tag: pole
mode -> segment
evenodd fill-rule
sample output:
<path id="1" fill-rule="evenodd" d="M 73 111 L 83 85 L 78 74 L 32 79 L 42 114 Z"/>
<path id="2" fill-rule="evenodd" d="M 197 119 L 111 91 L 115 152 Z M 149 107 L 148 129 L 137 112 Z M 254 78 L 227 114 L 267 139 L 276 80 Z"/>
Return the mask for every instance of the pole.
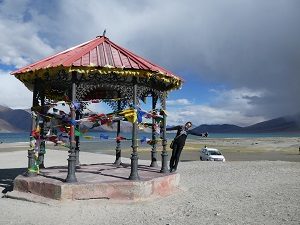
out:
<path id="1" fill-rule="evenodd" d="M 158 167 L 157 160 L 157 155 L 156 146 L 157 146 L 156 142 L 155 125 L 154 127 L 155 123 L 155 119 L 153 117 L 152 119 L 152 141 L 151 158 L 151 162 L 150 167 Z M 154 95 L 154 93 L 152 93 L 152 111 L 153 113 L 156 107 L 157 100 L 157 96 Z"/>
<path id="2" fill-rule="evenodd" d="M 138 147 L 137 136 L 137 120 L 133 123 L 132 134 L 132 148 L 133 150 L 131 156 L 131 173 L 129 177 L 130 180 L 138 180 L 140 179 L 138 173 L 138 155 L 137 151 Z M 133 107 L 136 107 L 137 103 L 137 85 L 135 81 L 133 88 Z"/>
<path id="3" fill-rule="evenodd" d="M 75 174 L 76 166 L 76 155 L 74 145 L 75 138 L 74 137 L 74 125 L 72 124 L 70 124 L 70 146 L 68 162 L 68 172 L 67 177 L 65 181 L 68 183 L 78 182 Z M 73 104 L 73 103 L 76 99 L 76 82 L 75 84 L 76 78 L 76 72 L 73 72 L 72 75 L 72 84 L 71 107 L 70 105 L 71 120 L 74 121 L 75 119 L 75 108 Z"/>
<path id="4" fill-rule="evenodd" d="M 116 141 L 116 158 L 114 164 L 114 165 L 119 166 L 122 164 L 121 159 L 121 144 L 119 139 L 117 138 Z M 118 138 L 120 135 L 120 129 L 121 121 L 117 121 L 117 136 Z M 122 110 L 121 109 L 121 102 L 119 99 L 118 104 L 118 111 Z"/>
<path id="5" fill-rule="evenodd" d="M 44 156 L 46 151 L 45 140 L 45 118 L 43 118 L 40 127 L 41 128 L 40 133 L 41 137 L 40 149 L 38 155 L 39 164 L 39 168 L 45 168 L 44 163 Z M 40 95 L 41 103 L 41 111 L 44 116 L 46 114 L 45 109 L 45 96 L 43 90 L 40 90 L 41 96 Z"/>
<path id="6" fill-rule="evenodd" d="M 76 163 L 76 168 L 80 168 L 80 163 L 79 159 L 80 147 L 79 148 L 80 144 L 80 137 L 78 134 L 76 137 L 75 135 L 75 140 L 76 144 L 75 149 L 76 160 L 75 165 Z M 76 110 L 75 115 L 76 113 L 76 120 L 82 119 L 81 118 L 81 114 L 80 110 Z M 78 132 L 79 130 L 79 126 L 77 123 L 76 128 Z"/>
<path id="7" fill-rule="evenodd" d="M 166 148 L 167 143 L 166 136 L 166 112 L 165 114 L 166 106 L 166 92 L 163 93 L 162 104 L 162 108 L 164 112 L 163 113 L 163 125 L 162 140 L 162 144 L 163 150 L 161 155 L 162 157 L 162 162 L 161 173 L 168 173 L 167 158 L 168 156 Z"/>
<path id="8" fill-rule="evenodd" d="M 23 176 L 32 177 L 37 175 L 37 172 L 32 170 L 32 167 L 33 169 L 35 163 L 34 154 L 34 149 L 32 131 L 35 130 L 36 126 L 36 119 L 34 113 L 34 107 L 39 105 L 37 94 L 38 93 L 37 88 L 37 82 L 35 79 L 33 86 L 33 92 L 32 109 L 31 107 L 32 114 L 32 118 L 30 136 L 30 147 L 28 150 L 28 167 L 26 172 Z"/>

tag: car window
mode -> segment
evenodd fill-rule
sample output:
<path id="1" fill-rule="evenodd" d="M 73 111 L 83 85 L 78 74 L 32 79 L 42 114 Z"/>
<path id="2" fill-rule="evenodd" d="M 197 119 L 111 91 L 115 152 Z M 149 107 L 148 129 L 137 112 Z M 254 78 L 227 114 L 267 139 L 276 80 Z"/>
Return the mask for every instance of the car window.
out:
<path id="1" fill-rule="evenodd" d="M 209 154 L 212 155 L 223 155 L 218 151 L 209 151 Z"/>

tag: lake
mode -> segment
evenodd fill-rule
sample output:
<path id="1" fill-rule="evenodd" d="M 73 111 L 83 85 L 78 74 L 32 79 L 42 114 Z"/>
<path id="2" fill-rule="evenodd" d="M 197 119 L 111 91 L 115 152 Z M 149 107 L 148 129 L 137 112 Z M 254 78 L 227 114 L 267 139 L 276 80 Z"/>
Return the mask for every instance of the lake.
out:
<path id="1" fill-rule="evenodd" d="M 300 133 L 289 133 L 280 132 L 276 133 L 239 133 L 210 133 L 208 137 L 211 138 L 253 138 L 276 137 L 300 137 Z M 21 142 L 28 142 L 29 140 L 29 132 L 22 132 L 18 133 L 0 133 L 0 142 L 6 143 Z M 114 142 L 115 140 L 114 139 L 116 134 L 115 132 L 111 132 L 101 133 L 109 136 L 109 140 L 105 140 L 101 139 L 100 141 L 100 132 L 90 132 L 84 135 L 88 136 L 92 136 L 94 138 L 91 140 L 89 140 L 82 138 L 81 139 L 82 142 L 90 142 L 88 143 L 97 142 Z M 151 138 L 151 134 L 149 133 L 141 133 L 138 135 L 141 140 L 144 137 Z M 167 139 L 171 140 L 172 139 L 174 138 L 175 134 L 176 133 L 167 133 Z M 188 139 L 201 139 L 202 137 L 192 135 L 188 135 Z M 122 137 L 130 138 L 132 134 L 128 133 L 121 133 Z M 125 142 L 129 142 L 131 141 L 127 141 Z"/>

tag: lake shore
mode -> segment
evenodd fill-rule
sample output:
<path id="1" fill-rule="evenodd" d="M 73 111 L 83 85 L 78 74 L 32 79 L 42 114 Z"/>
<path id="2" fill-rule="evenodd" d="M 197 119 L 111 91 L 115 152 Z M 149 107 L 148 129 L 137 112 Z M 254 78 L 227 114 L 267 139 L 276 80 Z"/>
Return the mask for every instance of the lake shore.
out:
<path id="1" fill-rule="evenodd" d="M 267 137 L 263 138 L 209 138 L 187 139 L 187 141 L 181 156 L 181 161 L 199 161 L 199 150 L 205 146 L 219 149 L 224 155 L 227 161 L 253 161 L 264 160 L 275 161 L 279 160 L 281 161 L 300 162 L 300 156 L 299 152 L 300 142 L 300 137 Z M 115 155 L 115 142 L 111 140 L 109 149 L 101 149 L 101 144 L 104 142 L 82 142 L 80 148 L 82 152 L 100 153 L 102 154 Z M 4 143 L 0 144 L 0 152 L 27 151 L 28 147 L 28 143 L 24 142 L 19 142 L 15 143 Z M 151 146 L 146 144 L 139 144 L 139 148 L 138 151 L 140 159 L 146 160 L 150 160 L 151 150 Z M 127 147 L 123 148 L 121 141 L 122 153 L 122 157 L 130 158 L 131 149 L 126 142 Z M 65 151 L 69 150 L 65 147 L 59 146 L 54 146 L 52 142 L 47 144 L 47 149 L 51 149 Z M 162 148 L 159 144 L 157 150 L 158 155 L 157 159 L 160 160 L 160 156 Z M 172 153 L 168 143 L 167 148 L 169 155 Z"/>
<path id="2" fill-rule="evenodd" d="M 281 161 L 300 162 L 300 156 L 299 152 L 300 142 L 300 138 L 289 138 L 276 137 L 272 138 L 210 138 L 192 139 L 188 139 L 180 158 L 181 161 L 198 161 L 200 157 L 200 150 L 205 146 L 219 149 L 225 157 L 227 161 L 253 161 L 264 160 L 275 161 L 279 160 Z M 139 151 L 139 158 L 144 159 L 149 159 L 151 152 L 151 146 L 141 145 Z M 130 149 L 124 149 L 121 154 L 126 157 L 130 157 L 131 151 Z M 115 153 L 114 149 L 106 152 L 106 154 L 114 155 Z M 169 155 L 172 154 L 168 144 L 167 148 Z M 158 158 L 160 161 L 160 151 L 158 153 Z M 161 151 L 161 146 L 157 149 Z"/>

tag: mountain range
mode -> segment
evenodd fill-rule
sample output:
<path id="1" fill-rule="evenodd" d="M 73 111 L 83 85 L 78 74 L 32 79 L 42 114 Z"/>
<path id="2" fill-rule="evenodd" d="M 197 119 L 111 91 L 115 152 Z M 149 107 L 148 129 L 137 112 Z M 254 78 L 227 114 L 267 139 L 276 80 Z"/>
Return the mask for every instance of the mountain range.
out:
<path id="1" fill-rule="evenodd" d="M 215 125 L 201 125 L 197 127 L 192 130 L 192 133 L 197 134 L 201 134 L 206 132 L 211 133 L 263 133 L 286 132 L 300 132 L 300 113 L 295 115 L 282 117 L 277 118 L 258 123 L 255 124 L 250 126 L 242 127 L 234 125 L 229 124 Z"/>
<path id="2" fill-rule="evenodd" d="M 12 109 L 7 107 L 1 106 L 0 107 L 0 131 L 1 133 L 10 132 L 15 132 L 28 131 L 30 130 L 31 122 L 31 115 L 28 111 L 20 109 Z"/>
<path id="3" fill-rule="evenodd" d="M 212 125 L 201 125 L 193 129 L 191 133 L 197 134 L 201 134 L 206 132 L 211 133 L 262 133 L 285 132 L 300 132 L 300 113 L 299 113 L 292 116 L 288 116 L 276 118 L 262 122 L 249 126 L 243 127 L 235 125 L 230 124 Z M 13 109 L 0 105 L 0 133 L 7 132 L 16 132 L 29 131 L 31 124 L 31 115 L 28 110 L 17 109 Z M 121 130 L 124 132 L 130 132 L 132 128 L 130 124 L 122 122 L 121 125 Z M 116 130 L 116 126 L 114 124 L 113 128 L 105 127 L 100 127 L 94 130 L 96 131 L 112 131 Z M 148 129 L 150 132 L 152 130 Z"/>

